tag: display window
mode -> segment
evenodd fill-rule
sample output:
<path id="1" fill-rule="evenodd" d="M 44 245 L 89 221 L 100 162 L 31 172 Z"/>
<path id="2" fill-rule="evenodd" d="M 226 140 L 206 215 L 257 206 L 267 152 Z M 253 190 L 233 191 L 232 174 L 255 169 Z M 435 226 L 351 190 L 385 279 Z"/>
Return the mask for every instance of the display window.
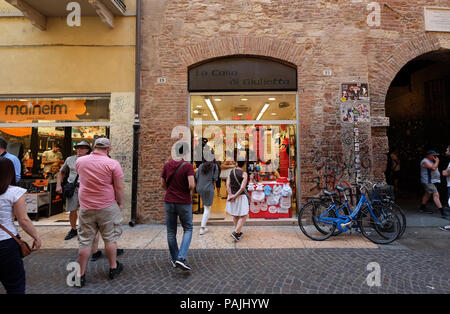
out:
<path id="1" fill-rule="evenodd" d="M 204 152 L 210 149 L 214 152 L 215 161 L 220 169 L 219 182 L 217 182 L 215 196 L 211 210 L 211 216 L 220 219 L 226 219 L 226 180 L 238 160 L 245 160 L 249 177 L 248 188 L 250 200 L 249 218 L 263 218 L 272 219 L 293 217 L 297 211 L 297 188 L 298 184 L 297 171 L 297 144 L 296 92 L 259 92 L 235 93 L 231 92 L 211 94 L 191 93 L 190 98 L 190 123 L 193 136 L 193 158 L 195 170 L 204 161 L 197 148 L 202 147 Z M 195 198 L 194 211 L 200 212 L 201 204 L 200 197 Z"/>
<path id="2" fill-rule="evenodd" d="M 48 217 L 63 211 L 63 197 L 55 192 L 57 175 L 66 158 L 76 153 L 74 146 L 81 141 L 88 142 L 92 147 L 96 138 L 109 136 L 109 97 L 87 97 L 85 98 L 34 98 L 0 99 L 0 134 L 8 143 L 8 151 L 18 157 L 22 164 L 20 186 L 27 189 L 27 212 L 35 214 L 36 220 L 43 211 Z"/>

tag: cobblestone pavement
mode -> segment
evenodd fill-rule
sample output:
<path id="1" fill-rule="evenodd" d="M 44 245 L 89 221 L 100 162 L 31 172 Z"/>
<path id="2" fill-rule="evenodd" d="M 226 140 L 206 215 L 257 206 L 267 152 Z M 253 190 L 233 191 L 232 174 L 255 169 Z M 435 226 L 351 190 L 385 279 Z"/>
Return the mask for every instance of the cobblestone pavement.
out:
<path id="1" fill-rule="evenodd" d="M 67 227 L 52 229 L 39 228 L 44 239 L 52 237 L 54 241 L 48 241 L 47 246 L 24 259 L 27 279 L 27 293 L 38 294 L 56 293 L 71 294 L 197 294 L 273 294 L 322 293 L 373 293 L 377 294 L 392 293 L 450 293 L 450 232 L 426 232 L 419 228 L 407 230 L 406 239 L 389 246 L 377 246 L 366 242 L 357 234 L 321 242 L 309 241 L 298 235 L 294 227 L 248 227 L 246 237 L 239 243 L 233 243 L 227 232 L 230 227 L 210 227 L 209 237 L 195 235 L 188 258 L 192 271 L 186 272 L 170 267 L 164 226 L 142 226 L 135 229 L 126 229 L 120 242 L 126 253 L 117 259 L 124 264 L 124 271 L 114 281 L 107 278 L 109 265 L 105 256 L 95 262 L 89 262 L 86 274 L 87 284 L 82 289 L 68 286 L 65 282 L 69 272 L 66 265 L 77 260 L 76 239 L 68 241 L 61 240 L 67 231 Z M 366 268 L 370 262 L 377 262 L 381 269 L 380 286 L 368 286 L 367 279 L 371 271 Z M 133 236 L 143 238 L 145 234 L 152 236 L 145 242 L 133 241 Z M 268 232 L 276 239 L 264 241 L 263 235 Z M 6 293 L 0 284 L 0 294 Z M 330 248 L 334 243 L 340 248 Z M 416 245 L 425 241 L 425 245 Z"/>

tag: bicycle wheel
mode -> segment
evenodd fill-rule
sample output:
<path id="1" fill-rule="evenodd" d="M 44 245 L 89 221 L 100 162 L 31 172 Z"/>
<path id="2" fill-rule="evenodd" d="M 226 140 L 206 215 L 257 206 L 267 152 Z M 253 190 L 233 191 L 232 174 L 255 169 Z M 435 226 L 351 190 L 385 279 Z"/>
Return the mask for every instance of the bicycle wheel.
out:
<path id="1" fill-rule="evenodd" d="M 390 212 L 377 210 L 374 213 L 376 220 L 374 218 L 371 214 L 366 204 L 361 210 L 358 220 L 358 225 L 363 235 L 368 239 L 373 242 L 377 244 L 388 244 L 396 240 L 400 232 L 400 222 L 398 217 L 394 214 Z"/>
<path id="2" fill-rule="evenodd" d="M 400 206 L 391 201 L 388 201 L 384 202 L 375 202 L 371 205 L 374 212 L 379 211 L 387 211 L 392 213 L 398 217 L 400 224 L 400 230 L 399 234 L 397 238 L 398 239 L 403 235 L 406 229 L 406 217 Z"/>
<path id="3" fill-rule="evenodd" d="M 321 241 L 325 240 L 331 236 L 337 227 L 332 223 L 318 221 L 318 218 L 326 212 L 328 208 L 323 202 L 319 201 L 311 201 L 304 204 L 300 210 L 298 216 L 298 223 L 301 230 L 306 236 L 313 240 L 317 241 Z M 328 216 L 331 217 L 335 216 L 333 212 L 330 212 Z"/>

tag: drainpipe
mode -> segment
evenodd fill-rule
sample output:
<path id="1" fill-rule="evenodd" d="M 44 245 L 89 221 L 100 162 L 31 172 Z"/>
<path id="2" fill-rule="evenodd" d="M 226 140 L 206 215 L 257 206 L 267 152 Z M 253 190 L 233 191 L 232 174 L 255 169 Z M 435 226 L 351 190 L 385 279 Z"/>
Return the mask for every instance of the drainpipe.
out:
<path id="1" fill-rule="evenodd" d="M 131 219 L 129 223 L 130 227 L 134 227 L 136 223 L 137 213 L 137 197 L 138 175 L 139 151 L 140 120 L 140 86 L 141 64 L 141 0 L 136 0 L 136 33 L 135 78 L 135 115 L 133 127 L 133 154 L 132 177 L 132 194 L 131 215 Z"/>

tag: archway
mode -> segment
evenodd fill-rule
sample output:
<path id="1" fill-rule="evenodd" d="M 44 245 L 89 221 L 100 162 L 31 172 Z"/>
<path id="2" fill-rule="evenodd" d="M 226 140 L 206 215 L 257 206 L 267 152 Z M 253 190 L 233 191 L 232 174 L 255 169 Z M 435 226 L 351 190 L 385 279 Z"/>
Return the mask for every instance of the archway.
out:
<path id="1" fill-rule="evenodd" d="M 389 142 L 389 153 L 397 147 L 399 149 L 400 169 L 398 176 L 398 187 L 396 194 L 398 202 L 404 204 L 404 208 L 418 209 L 423 191 L 420 181 L 420 162 L 423 158 L 426 151 L 432 149 L 439 153 L 440 162 L 439 169 L 444 170 L 450 161 L 445 156 L 446 147 L 450 144 L 449 132 L 450 128 L 450 49 L 439 49 L 419 56 L 408 62 L 396 75 L 387 92 L 385 102 L 386 115 L 390 120 L 390 126 L 386 129 Z M 445 178 L 441 176 L 441 183 L 439 189 L 442 204 L 447 204 L 447 191 Z M 394 185 L 396 176 L 387 170 L 386 176 L 387 182 Z M 434 206 L 430 204 L 430 209 Z"/>

